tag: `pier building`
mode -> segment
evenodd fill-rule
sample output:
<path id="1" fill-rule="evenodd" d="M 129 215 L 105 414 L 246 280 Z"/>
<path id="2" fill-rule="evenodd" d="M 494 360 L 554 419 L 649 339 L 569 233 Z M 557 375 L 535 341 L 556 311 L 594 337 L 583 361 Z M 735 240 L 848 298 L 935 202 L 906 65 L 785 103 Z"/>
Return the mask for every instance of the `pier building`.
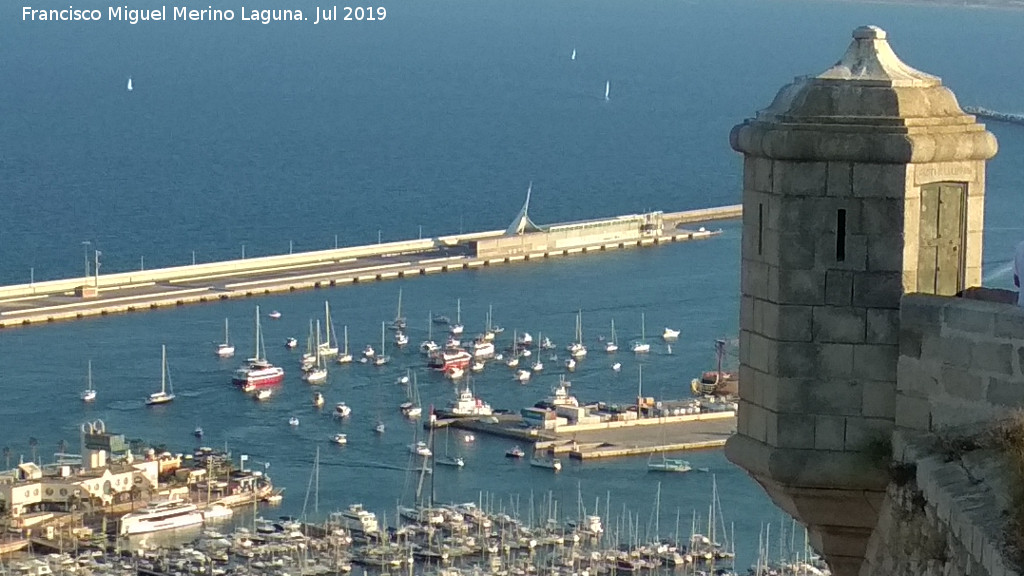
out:
<path id="1" fill-rule="evenodd" d="M 770 106 L 733 128 L 729 142 L 744 158 L 738 433 L 726 443 L 726 457 L 747 470 L 777 504 L 809 528 L 811 542 L 838 576 L 950 574 L 1020 575 L 1014 552 L 1024 531 L 1007 525 L 1006 518 L 1020 518 L 1024 434 L 1024 309 L 1012 305 L 1015 295 L 981 288 L 986 161 L 997 153 L 996 139 L 974 117 L 961 110 L 953 93 L 936 77 L 905 65 L 890 48 L 885 31 L 867 25 L 853 31 L 853 42 L 834 66 L 816 76 L 801 77 L 781 89 Z"/>
<path id="2" fill-rule="evenodd" d="M 538 226 L 528 217 L 531 190 L 528 190 L 525 202 L 505 232 L 501 235 L 478 239 L 472 242 L 473 250 L 477 258 L 489 259 L 538 254 L 612 244 L 635 243 L 643 239 L 660 237 L 664 231 L 663 212 L 655 212 L 555 224 L 547 226 Z"/>
<path id="3" fill-rule="evenodd" d="M 134 460 L 122 435 L 108 433 L 102 420 L 81 425 L 81 457 L 75 458 L 64 455 L 56 464 L 40 466 L 34 463 L 22 463 L 12 471 L 0 475 L 0 500 L 11 518 L 18 519 L 33 512 L 48 511 L 67 511 L 80 506 L 107 506 L 115 502 L 134 498 L 143 492 L 157 489 L 159 465 L 156 460 Z M 27 527 L 26 522 L 17 522 L 18 527 Z"/>

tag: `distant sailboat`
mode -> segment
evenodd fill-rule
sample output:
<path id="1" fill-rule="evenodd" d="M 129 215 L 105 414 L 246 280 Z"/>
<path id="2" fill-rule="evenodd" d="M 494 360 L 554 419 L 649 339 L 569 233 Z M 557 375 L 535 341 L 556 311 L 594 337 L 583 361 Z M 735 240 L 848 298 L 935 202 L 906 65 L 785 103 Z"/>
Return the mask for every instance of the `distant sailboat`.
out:
<path id="1" fill-rule="evenodd" d="M 96 399 L 97 393 L 93 386 L 92 380 L 91 359 L 88 362 L 87 388 L 80 395 L 81 400 L 84 402 L 92 402 Z"/>
<path id="2" fill-rule="evenodd" d="M 604 98 L 607 102 L 609 100 L 610 86 L 610 81 L 606 81 L 606 84 Z"/>
<path id="3" fill-rule="evenodd" d="M 576 50 L 574 47 L 571 54 L 571 60 L 575 61 L 576 57 Z"/>
<path id="4" fill-rule="evenodd" d="M 128 92 L 132 92 L 133 90 L 133 86 L 132 79 L 130 76 L 127 82 L 127 90 Z"/>

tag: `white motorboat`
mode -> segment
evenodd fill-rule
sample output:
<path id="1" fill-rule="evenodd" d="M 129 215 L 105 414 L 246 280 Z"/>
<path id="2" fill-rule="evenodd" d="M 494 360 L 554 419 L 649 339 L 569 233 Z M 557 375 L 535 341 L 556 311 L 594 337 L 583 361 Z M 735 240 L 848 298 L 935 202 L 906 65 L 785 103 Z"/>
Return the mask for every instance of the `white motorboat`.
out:
<path id="1" fill-rule="evenodd" d="M 527 370 L 521 369 L 516 372 L 515 378 L 520 382 L 525 382 L 531 379 L 530 378 L 532 373 Z"/>
<path id="2" fill-rule="evenodd" d="M 139 534 L 203 524 L 203 516 L 196 506 L 187 502 L 176 499 L 171 499 L 151 502 L 141 510 L 127 514 L 121 518 L 119 529 L 121 535 Z"/>
<path id="3" fill-rule="evenodd" d="M 268 388 L 264 388 L 259 390 L 255 393 L 254 398 L 258 401 L 264 401 L 270 399 L 272 395 L 273 390 Z"/>
<path id="4" fill-rule="evenodd" d="M 298 343 L 297 339 L 293 337 L 288 337 L 285 342 L 285 347 L 289 349 L 293 349 L 297 347 Z"/>
<path id="5" fill-rule="evenodd" d="M 465 372 L 463 368 L 455 366 L 446 370 L 445 373 L 449 379 L 455 380 L 459 379 L 463 377 Z"/>
<path id="6" fill-rule="evenodd" d="M 540 348 L 544 350 L 551 350 L 556 349 L 557 346 L 547 337 L 544 337 L 541 341 Z"/>
<path id="7" fill-rule="evenodd" d="M 562 467 L 560 460 L 556 458 L 546 458 L 535 456 L 530 459 L 530 466 L 549 469 L 556 471 L 560 471 Z"/>
<path id="8" fill-rule="evenodd" d="M 313 406 L 318 408 L 322 407 L 325 403 L 325 399 L 322 393 L 316 391 L 313 396 Z"/>
<path id="9" fill-rule="evenodd" d="M 518 336 L 516 343 L 518 347 L 527 347 L 532 346 L 533 338 L 527 331 Z"/>
<path id="10" fill-rule="evenodd" d="M 223 358 L 227 358 L 233 356 L 235 352 L 235 347 L 229 343 L 229 329 L 228 320 L 226 317 L 224 328 L 225 331 L 224 342 L 218 345 L 216 352 L 217 356 Z"/>
<path id="11" fill-rule="evenodd" d="M 364 348 L 363 353 L 364 358 L 373 358 L 376 354 L 376 352 L 372 345 L 367 344 Z"/>
<path id="12" fill-rule="evenodd" d="M 332 513 L 329 518 L 329 523 L 353 532 L 368 534 L 378 533 L 380 530 L 378 521 L 374 513 L 365 510 L 361 504 L 351 504 L 347 510 L 339 512 Z"/>
<path id="13" fill-rule="evenodd" d="M 409 339 L 407 335 L 403 331 L 399 331 L 395 333 L 394 340 L 396 346 L 401 347 L 408 345 Z"/>
<path id="14" fill-rule="evenodd" d="M 295 427 L 299 426 L 299 420 L 297 417 L 293 416 L 291 417 L 290 417 L 288 422 L 290 426 Z"/>
<path id="15" fill-rule="evenodd" d="M 678 330 L 674 330 L 670 328 L 665 327 L 663 331 L 662 338 L 667 341 L 677 340 L 681 332 Z"/>
<path id="16" fill-rule="evenodd" d="M 419 441 L 415 443 L 408 446 L 410 453 L 425 457 L 429 457 L 433 454 L 429 447 L 425 441 Z"/>
<path id="17" fill-rule="evenodd" d="M 470 366 L 470 370 L 474 372 L 482 372 L 485 368 L 485 363 L 481 361 L 477 360 Z"/>
<path id="18" fill-rule="evenodd" d="M 617 362 L 611 366 L 612 370 L 617 372 L 621 370 L 621 363 Z"/>
<path id="19" fill-rule="evenodd" d="M 383 434 L 385 432 L 386 428 L 386 427 L 383 421 L 378 420 L 374 428 L 375 433 L 379 434 Z"/>
<path id="20" fill-rule="evenodd" d="M 332 437 L 332 441 L 336 444 L 342 445 L 347 444 L 347 435 L 342 433 L 337 433 Z"/>
<path id="21" fill-rule="evenodd" d="M 344 402 L 338 402 L 335 407 L 335 416 L 343 418 L 350 416 L 352 411 L 350 407 Z"/>
<path id="22" fill-rule="evenodd" d="M 206 522 L 216 522 L 225 521 L 233 517 L 233 510 L 229 507 L 222 504 L 213 504 L 202 511 L 203 520 Z"/>
<path id="23" fill-rule="evenodd" d="M 444 456 L 435 459 L 435 464 L 440 465 L 461 468 L 465 466 L 465 462 L 463 458 L 458 456 Z"/>
<path id="24" fill-rule="evenodd" d="M 268 314 L 268 317 L 272 319 L 279 319 L 282 317 L 282 313 L 276 310 L 274 310 Z"/>
<path id="25" fill-rule="evenodd" d="M 565 364 L 566 368 L 570 371 L 574 371 L 576 367 L 577 363 L 575 359 L 573 358 L 568 358 L 565 362 Z"/>

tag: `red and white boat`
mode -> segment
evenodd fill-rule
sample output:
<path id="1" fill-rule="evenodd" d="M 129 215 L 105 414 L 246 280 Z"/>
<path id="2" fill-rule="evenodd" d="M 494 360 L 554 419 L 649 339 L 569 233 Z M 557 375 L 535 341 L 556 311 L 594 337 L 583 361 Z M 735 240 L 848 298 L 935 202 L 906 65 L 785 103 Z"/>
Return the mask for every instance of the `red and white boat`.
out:
<path id="1" fill-rule="evenodd" d="M 473 359 L 473 355 L 462 349 L 446 349 L 437 351 L 430 356 L 428 363 L 430 367 L 438 370 L 447 371 L 453 368 L 465 369 L 470 364 Z"/>
<path id="2" fill-rule="evenodd" d="M 233 377 L 233 383 L 247 391 L 279 384 L 284 380 L 284 369 L 270 363 L 265 357 L 265 351 L 261 334 L 259 310 L 257 305 L 256 314 L 256 353 L 254 357 L 247 360 L 246 364 L 236 370 Z"/>

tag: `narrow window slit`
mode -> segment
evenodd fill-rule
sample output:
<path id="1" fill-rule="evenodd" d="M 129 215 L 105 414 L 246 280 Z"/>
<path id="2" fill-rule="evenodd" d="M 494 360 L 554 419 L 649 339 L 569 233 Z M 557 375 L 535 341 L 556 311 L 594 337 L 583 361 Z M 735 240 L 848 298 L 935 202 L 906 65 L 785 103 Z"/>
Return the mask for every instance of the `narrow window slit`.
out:
<path id="1" fill-rule="evenodd" d="M 846 239 L 846 209 L 839 209 L 837 213 L 837 225 L 836 248 L 836 257 L 837 261 L 841 262 L 845 260 Z"/>
<path id="2" fill-rule="evenodd" d="M 758 255 L 762 255 L 763 243 L 763 203 L 759 203 L 758 208 L 758 223 L 757 246 L 757 251 Z"/>

